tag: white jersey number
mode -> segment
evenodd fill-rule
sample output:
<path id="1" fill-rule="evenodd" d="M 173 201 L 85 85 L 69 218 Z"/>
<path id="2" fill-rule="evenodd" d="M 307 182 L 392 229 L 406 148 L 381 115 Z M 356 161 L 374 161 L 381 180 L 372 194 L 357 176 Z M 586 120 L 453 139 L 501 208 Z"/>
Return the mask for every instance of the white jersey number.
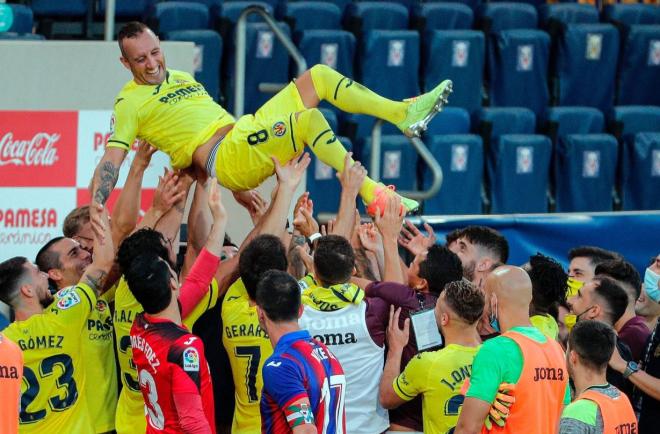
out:
<path id="1" fill-rule="evenodd" d="M 142 389 L 148 391 L 148 401 L 145 405 L 149 418 L 149 423 L 156 429 L 161 430 L 164 428 L 165 420 L 162 410 L 158 403 L 158 394 L 155 381 L 152 375 L 147 370 L 141 370 L 139 373 L 139 382 Z"/>
<path id="2" fill-rule="evenodd" d="M 328 429 L 330 419 L 334 414 L 335 426 L 335 434 L 344 434 L 343 429 L 344 402 L 346 386 L 346 380 L 344 375 L 331 375 L 328 383 L 327 376 L 324 380 L 322 387 L 322 394 L 321 401 L 324 406 L 324 419 L 323 434 L 326 434 Z M 333 409 L 330 408 L 332 398 L 331 395 L 331 389 L 337 389 L 335 394 L 337 394 Z"/>

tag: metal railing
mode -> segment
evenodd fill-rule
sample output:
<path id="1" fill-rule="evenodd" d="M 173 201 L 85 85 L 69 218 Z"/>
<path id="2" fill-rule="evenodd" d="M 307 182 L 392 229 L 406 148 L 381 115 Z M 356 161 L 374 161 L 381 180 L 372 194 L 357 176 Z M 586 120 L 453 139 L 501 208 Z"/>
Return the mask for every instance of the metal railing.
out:
<path id="1" fill-rule="evenodd" d="M 433 179 L 431 185 L 427 190 L 417 191 L 397 191 L 402 195 L 413 199 L 420 200 L 428 199 L 436 195 L 440 189 L 443 179 L 443 174 L 442 169 L 437 161 L 421 139 L 417 138 L 408 138 L 410 142 L 424 162 L 426 163 L 431 171 Z M 369 175 L 374 181 L 379 182 L 380 178 L 382 153 L 381 150 L 381 141 L 383 120 L 378 119 L 374 125 L 372 132 L 371 151 L 371 158 L 369 170 Z"/>
<path id="2" fill-rule="evenodd" d="M 249 7 L 242 11 L 237 22 L 236 27 L 235 81 L 234 98 L 234 113 L 235 117 L 241 117 L 244 113 L 245 74 L 246 64 L 246 48 L 247 17 L 251 14 L 257 14 L 261 16 L 294 60 L 297 66 L 299 76 L 308 69 L 305 59 L 291 40 L 280 28 L 277 23 L 268 13 L 263 7 L 254 5 Z M 259 83 L 259 90 L 262 92 L 275 93 L 284 87 L 287 84 L 273 83 Z"/>

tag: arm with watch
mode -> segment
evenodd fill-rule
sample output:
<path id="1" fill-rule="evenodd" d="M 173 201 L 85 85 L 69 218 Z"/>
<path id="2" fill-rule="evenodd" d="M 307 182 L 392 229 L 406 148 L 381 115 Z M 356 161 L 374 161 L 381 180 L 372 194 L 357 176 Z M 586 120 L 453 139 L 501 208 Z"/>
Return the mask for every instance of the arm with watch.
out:
<path id="1" fill-rule="evenodd" d="M 619 352 L 615 349 L 609 363 L 610 367 L 616 371 L 622 373 L 623 377 L 628 380 L 644 393 L 656 400 L 660 400 L 660 379 L 652 376 L 641 370 L 638 364 L 634 361 L 626 362 L 621 356 Z"/>

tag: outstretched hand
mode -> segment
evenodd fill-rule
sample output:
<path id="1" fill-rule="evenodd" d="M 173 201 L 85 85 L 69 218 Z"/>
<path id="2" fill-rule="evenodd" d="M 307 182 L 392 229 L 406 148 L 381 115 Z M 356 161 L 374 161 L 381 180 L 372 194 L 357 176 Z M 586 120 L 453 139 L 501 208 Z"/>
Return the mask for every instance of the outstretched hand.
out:
<path id="1" fill-rule="evenodd" d="M 163 214 L 167 212 L 175 204 L 183 199 L 186 195 L 186 191 L 182 186 L 178 175 L 174 172 L 165 168 L 163 176 L 159 176 L 159 182 L 154 195 L 153 204 L 154 208 L 159 210 Z"/>
<path id="2" fill-rule="evenodd" d="M 425 253 L 430 247 L 434 245 L 436 241 L 436 237 L 432 227 L 426 223 L 423 224 L 424 227 L 428 234 L 429 235 L 424 235 L 418 228 L 409 221 L 406 221 L 398 240 L 400 245 L 408 250 L 411 254 L 416 255 Z"/>
<path id="3" fill-rule="evenodd" d="M 295 190 L 301 181 L 304 174 L 311 161 L 311 158 L 308 153 L 304 153 L 298 158 L 293 159 L 282 166 L 276 157 L 270 157 L 272 158 L 279 185 L 287 188 L 292 191 Z"/>
<path id="4" fill-rule="evenodd" d="M 391 195 L 386 198 L 386 203 L 384 213 L 378 207 L 374 219 L 374 221 L 376 226 L 382 235 L 384 240 L 395 240 L 397 239 L 402 227 L 402 223 L 405 215 L 405 210 L 401 205 L 401 201 L 399 197 L 395 195 Z"/>
<path id="5" fill-rule="evenodd" d="M 226 211 L 222 203 L 221 198 L 221 190 L 216 178 L 210 178 L 208 181 L 208 185 L 207 189 L 208 193 L 208 203 L 214 222 L 226 219 L 227 215 Z"/>
<path id="6" fill-rule="evenodd" d="M 386 336 L 388 347 L 390 351 L 400 351 L 407 345 L 409 338 L 410 318 L 406 318 L 402 330 L 399 326 L 399 320 L 401 312 L 401 307 L 395 310 L 394 306 L 390 306 L 389 321 Z"/>
<path id="7" fill-rule="evenodd" d="M 359 161 L 352 161 L 352 152 L 347 152 L 344 159 L 344 169 L 336 174 L 342 187 L 342 191 L 353 196 L 357 196 L 367 174 L 367 170 L 363 167 Z"/>
<path id="8" fill-rule="evenodd" d="M 150 163 L 151 159 L 153 155 L 158 149 L 156 148 L 144 140 L 139 140 L 138 147 L 133 160 L 132 165 L 139 169 L 146 170 Z"/>

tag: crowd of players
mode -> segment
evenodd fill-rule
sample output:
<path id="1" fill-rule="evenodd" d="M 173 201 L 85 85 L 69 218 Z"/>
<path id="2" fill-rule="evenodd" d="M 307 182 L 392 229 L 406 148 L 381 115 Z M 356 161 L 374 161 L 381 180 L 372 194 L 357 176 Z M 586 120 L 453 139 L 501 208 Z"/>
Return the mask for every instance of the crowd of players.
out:
<path id="1" fill-rule="evenodd" d="M 361 222 L 355 203 L 366 171 L 357 162 L 337 174 L 343 190 L 336 219 L 321 227 L 313 216 L 313 199 L 307 193 L 296 199 L 292 222 L 286 219 L 309 158 L 276 167 L 277 183 L 269 203 L 256 194 L 250 207 L 254 228 L 240 246 L 234 246 L 224 232 L 228 219 L 215 178 L 202 187 L 187 172 L 164 172 L 150 209 L 138 223 L 140 181 L 155 149 L 142 143 L 131 166 L 131 175 L 110 216 L 103 207 L 74 209 L 65 220 L 62 237 L 54 238 L 41 248 L 33 260 L 18 256 L 0 263 L 0 299 L 12 307 L 13 321 L 0 335 L 1 432 L 50 433 L 216 433 L 379 433 L 400 431 L 474 433 L 484 431 L 522 433 L 651 433 L 660 411 L 660 355 L 658 325 L 660 313 L 660 255 L 653 258 L 642 280 L 636 269 L 619 254 L 594 247 L 578 247 L 568 252 L 568 274 L 556 260 L 537 253 L 522 267 L 507 265 L 508 241 L 492 228 L 473 226 L 451 232 L 442 246 L 427 225 L 424 233 L 405 220 L 398 197 L 391 196 L 372 222 Z M 193 195 L 185 253 L 179 247 L 179 232 L 188 195 Z"/>

